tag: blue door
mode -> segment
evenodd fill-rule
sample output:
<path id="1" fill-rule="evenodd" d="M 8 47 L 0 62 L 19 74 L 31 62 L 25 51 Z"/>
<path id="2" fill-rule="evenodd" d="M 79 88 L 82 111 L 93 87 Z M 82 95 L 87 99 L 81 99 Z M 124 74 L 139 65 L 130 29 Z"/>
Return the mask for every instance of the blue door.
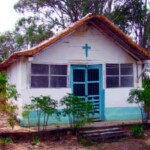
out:
<path id="1" fill-rule="evenodd" d="M 85 101 L 93 102 L 92 103 L 95 109 L 93 118 L 99 118 L 103 120 L 104 118 L 104 93 L 102 87 L 103 87 L 102 82 L 102 65 L 71 65 L 71 85 L 72 91 L 75 96 L 78 96 L 85 99 Z"/>

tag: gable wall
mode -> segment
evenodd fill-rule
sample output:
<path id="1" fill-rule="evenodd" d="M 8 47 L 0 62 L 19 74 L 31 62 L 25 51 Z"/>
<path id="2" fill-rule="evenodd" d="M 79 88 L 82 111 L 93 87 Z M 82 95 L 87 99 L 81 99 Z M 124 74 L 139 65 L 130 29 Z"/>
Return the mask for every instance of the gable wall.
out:
<path id="1" fill-rule="evenodd" d="M 84 26 L 77 31 L 70 35 L 58 41 L 54 44 L 50 46 L 43 51 L 36 55 L 34 61 L 32 62 L 39 63 L 37 62 L 42 63 L 40 62 L 47 63 L 76 63 L 85 62 L 85 53 L 82 47 L 86 43 L 87 43 L 91 46 L 91 50 L 89 50 L 89 61 L 93 63 L 120 63 L 133 62 L 133 59 L 128 55 L 119 47 L 111 40 L 98 31 L 94 28 L 92 27 Z"/>

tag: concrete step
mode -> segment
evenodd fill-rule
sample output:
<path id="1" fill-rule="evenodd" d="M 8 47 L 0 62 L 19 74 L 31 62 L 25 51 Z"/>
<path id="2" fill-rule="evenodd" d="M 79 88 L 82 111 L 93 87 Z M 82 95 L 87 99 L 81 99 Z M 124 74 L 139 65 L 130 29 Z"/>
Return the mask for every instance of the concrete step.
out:
<path id="1" fill-rule="evenodd" d="M 117 138 L 128 136 L 128 132 L 127 134 L 124 130 L 123 131 L 121 127 L 106 127 L 102 128 L 94 128 L 96 129 L 92 128 L 91 129 L 89 128 L 85 129 L 79 132 L 79 135 L 84 138 L 92 140 L 100 140 L 104 139 Z"/>
<path id="2" fill-rule="evenodd" d="M 89 129 L 81 131 L 79 132 L 83 134 L 96 133 L 101 133 L 109 131 L 120 131 L 122 129 L 118 127 L 114 127 L 116 128 L 113 128 L 109 129 L 111 128 L 101 129 Z"/>
<path id="3" fill-rule="evenodd" d="M 103 121 L 99 118 L 92 118 L 92 122 L 100 122 Z"/>

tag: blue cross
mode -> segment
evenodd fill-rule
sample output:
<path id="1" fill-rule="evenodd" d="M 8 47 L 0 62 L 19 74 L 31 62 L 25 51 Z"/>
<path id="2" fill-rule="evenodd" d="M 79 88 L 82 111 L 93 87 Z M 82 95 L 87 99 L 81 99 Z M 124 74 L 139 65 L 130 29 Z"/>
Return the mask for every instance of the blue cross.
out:
<path id="1" fill-rule="evenodd" d="M 88 51 L 91 49 L 91 45 L 90 47 L 86 42 L 85 46 L 82 46 L 82 49 L 86 51 L 85 52 L 86 57 L 88 57 Z"/>

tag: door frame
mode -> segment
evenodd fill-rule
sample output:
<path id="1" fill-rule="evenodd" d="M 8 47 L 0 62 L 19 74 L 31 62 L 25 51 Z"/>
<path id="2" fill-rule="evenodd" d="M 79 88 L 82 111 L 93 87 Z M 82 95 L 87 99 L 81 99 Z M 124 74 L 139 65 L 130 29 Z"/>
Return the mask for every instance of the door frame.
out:
<path id="1" fill-rule="evenodd" d="M 84 67 L 86 71 L 86 67 L 90 67 L 88 68 L 93 69 L 91 68 L 95 69 L 93 68 L 99 69 L 99 88 L 100 92 L 99 90 L 100 101 L 99 105 L 100 105 L 99 107 L 100 111 L 99 118 L 102 120 L 106 119 L 105 118 L 105 110 L 104 112 L 105 108 L 105 102 L 104 104 L 105 98 L 105 92 L 103 88 L 103 68 L 102 64 L 90 64 L 87 66 L 88 65 L 73 64 L 71 65 L 70 66 L 70 85 L 72 93 L 73 93 L 73 70 L 76 69 L 84 69 Z M 85 75 L 86 81 L 87 79 L 87 71 Z"/>

